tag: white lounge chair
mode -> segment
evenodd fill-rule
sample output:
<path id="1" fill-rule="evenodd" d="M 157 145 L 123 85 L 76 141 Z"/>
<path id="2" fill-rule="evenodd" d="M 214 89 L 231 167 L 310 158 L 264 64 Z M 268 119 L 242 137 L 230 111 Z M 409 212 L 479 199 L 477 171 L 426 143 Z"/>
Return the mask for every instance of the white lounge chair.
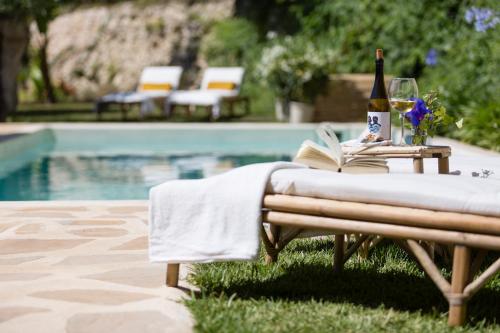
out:
<path id="1" fill-rule="evenodd" d="M 95 110 L 99 120 L 103 111 L 111 104 L 121 104 L 122 116 L 125 120 L 129 106 L 140 104 L 141 117 L 154 109 L 153 101 L 156 99 L 164 99 L 170 95 L 170 93 L 178 88 L 183 69 L 178 66 L 153 66 L 144 68 L 140 77 L 138 86 L 136 91 L 124 92 L 109 94 L 102 97 L 96 102 Z"/>
<path id="2" fill-rule="evenodd" d="M 196 90 L 184 91 L 179 90 L 172 93 L 168 98 L 165 108 L 165 112 L 166 116 L 170 116 L 173 112 L 176 105 L 185 105 L 189 114 L 191 106 L 205 106 L 211 113 L 212 119 L 217 119 L 221 114 L 221 104 L 226 101 L 229 105 L 230 113 L 233 114 L 233 104 L 238 101 L 244 101 L 246 104 L 246 112 L 248 112 L 249 106 L 249 102 L 248 98 L 239 95 L 244 73 L 243 67 L 212 67 L 205 70 L 200 89 Z"/>

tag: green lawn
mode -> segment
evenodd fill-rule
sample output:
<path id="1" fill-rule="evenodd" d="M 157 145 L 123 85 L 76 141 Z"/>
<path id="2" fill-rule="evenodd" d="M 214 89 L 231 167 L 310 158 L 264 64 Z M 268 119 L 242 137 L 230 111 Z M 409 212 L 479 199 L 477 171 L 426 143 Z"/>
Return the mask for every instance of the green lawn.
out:
<path id="1" fill-rule="evenodd" d="M 329 240 L 295 240 L 283 252 L 277 265 L 264 265 L 262 257 L 258 262 L 236 262 L 195 265 L 191 281 L 201 289 L 200 295 L 185 302 L 195 316 L 197 332 L 407 332 L 500 332 L 500 276 L 493 280 L 470 301 L 468 327 L 452 329 L 447 327 L 447 302 L 433 284 L 404 252 L 392 244 L 384 243 L 377 247 L 366 261 L 353 256 L 347 263 L 345 272 L 338 276 L 332 273 L 333 242 Z"/>
<path id="2" fill-rule="evenodd" d="M 32 103 L 19 105 L 17 112 L 7 119 L 12 122 L 94 122 L 98 121 L 96 115 L 93 110 L 95 104 L 91 103 L 59 103 L 53 104 Z M 209 115 L 204 108 L 198 108 L 192 116 L 188 117 L 182 107 L 177 108 L 173 116 L 167 119 L 158 108 L 153 112 L 141 119 L 138 107 L 134 107 L 128 112 L 126 121 L 130 122 L 134 121 L 153 122 L 206 122 L 210 121 Z M 252 107 L 251 113 L 245 116 L 242 107 L 236 107 L 234 116 L 230 118 L 227 114 L 227 110 L 223 109 L 222 116 L 216 121 L 221 122 L 275 122 L 273 110 Z M 124 122 L 119 107 L 111 107 L 108 111 L 103 113 L 101 122 Z"/>

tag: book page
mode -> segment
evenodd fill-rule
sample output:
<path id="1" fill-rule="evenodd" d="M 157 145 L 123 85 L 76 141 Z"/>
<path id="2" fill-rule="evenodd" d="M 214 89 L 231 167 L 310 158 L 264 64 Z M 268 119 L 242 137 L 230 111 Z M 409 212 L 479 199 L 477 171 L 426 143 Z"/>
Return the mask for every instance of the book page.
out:
<path id="1" fill-rule="evenodd" d="M 332 154 L 335 158 L 335 160 L 340 167 L 344 164 L 345 160 L 341 145 L 334 131 L 332 126 L 328 124 L 321 124 L 316 131 L 318 135 L 325 143 L 330 149 Z"/>

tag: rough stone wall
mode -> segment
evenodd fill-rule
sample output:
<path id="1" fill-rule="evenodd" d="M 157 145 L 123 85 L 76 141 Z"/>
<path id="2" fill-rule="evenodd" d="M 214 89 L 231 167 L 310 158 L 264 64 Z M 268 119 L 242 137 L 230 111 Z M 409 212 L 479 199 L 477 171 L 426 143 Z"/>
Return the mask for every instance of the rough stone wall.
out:
<path id="1" fill-rule="evenodd" d="M 108 6 L 100 6 L 81 8 L 59 16 L 49 25 L 49 43 L 48 57 L 52 75 L 55 85 L 63 87 L 68 93 L 80 100 L 88 100 L 111 91 L 133 89 L 143 68 L 149 65 L 181 65 L 192 69 L 187 74 L 187 83 L 195 83 L 193 67 L 203 66 L 203 60 L 198 58 L 198 45 L 210 22 L 222 19 L 232 15 L 234 0 L 189 1 L 181 0 L 171 0 L 143 6 L 135 4 L 131 1 Z"/>

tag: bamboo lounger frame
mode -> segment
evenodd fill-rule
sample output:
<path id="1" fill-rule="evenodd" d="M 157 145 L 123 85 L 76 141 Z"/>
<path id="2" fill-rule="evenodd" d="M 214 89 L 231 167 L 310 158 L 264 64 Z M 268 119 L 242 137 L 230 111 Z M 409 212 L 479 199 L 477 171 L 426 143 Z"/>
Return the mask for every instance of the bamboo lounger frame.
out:
<path id="1" fill-rule="evenodd" d="M 268 233 L 262 225 L 262 237 L 267 253 L 266 262 L 275 262 L 280 251 L 304 229 L 335 231 L 334 268 L 335 272 L 341 272 L 345 263 L 364 242 L 376 236 L 380 236 L 393 239 L 414 257 L 447 299 L 449 304 L 448 325 L 459 326 L 465 322 L 467 301 L 493 277 L 500 271 L 500 257 L 474 280 L 487 251 L 500 251 L 500 218 L 496 217 L 419 209 L 393 206 L 274 194 L 264 196 L 263 207 L 263 221 L 271 225 Z M 423 246 L 419 241 L 436 242 L 453 246 L 453 263 L 451 283 L 445 279 Z M 177 286 L 178 281 L 179 264 L 167 264 L 167 286 Z M 346 250 L 344 234 L 358 234 L 361 236 Z M 295 232 L 284 238 L 279 235 L 282 226 L 297 228 Z M 473 259 L 471 253 L 471 249 L 479 249 Z"/>

